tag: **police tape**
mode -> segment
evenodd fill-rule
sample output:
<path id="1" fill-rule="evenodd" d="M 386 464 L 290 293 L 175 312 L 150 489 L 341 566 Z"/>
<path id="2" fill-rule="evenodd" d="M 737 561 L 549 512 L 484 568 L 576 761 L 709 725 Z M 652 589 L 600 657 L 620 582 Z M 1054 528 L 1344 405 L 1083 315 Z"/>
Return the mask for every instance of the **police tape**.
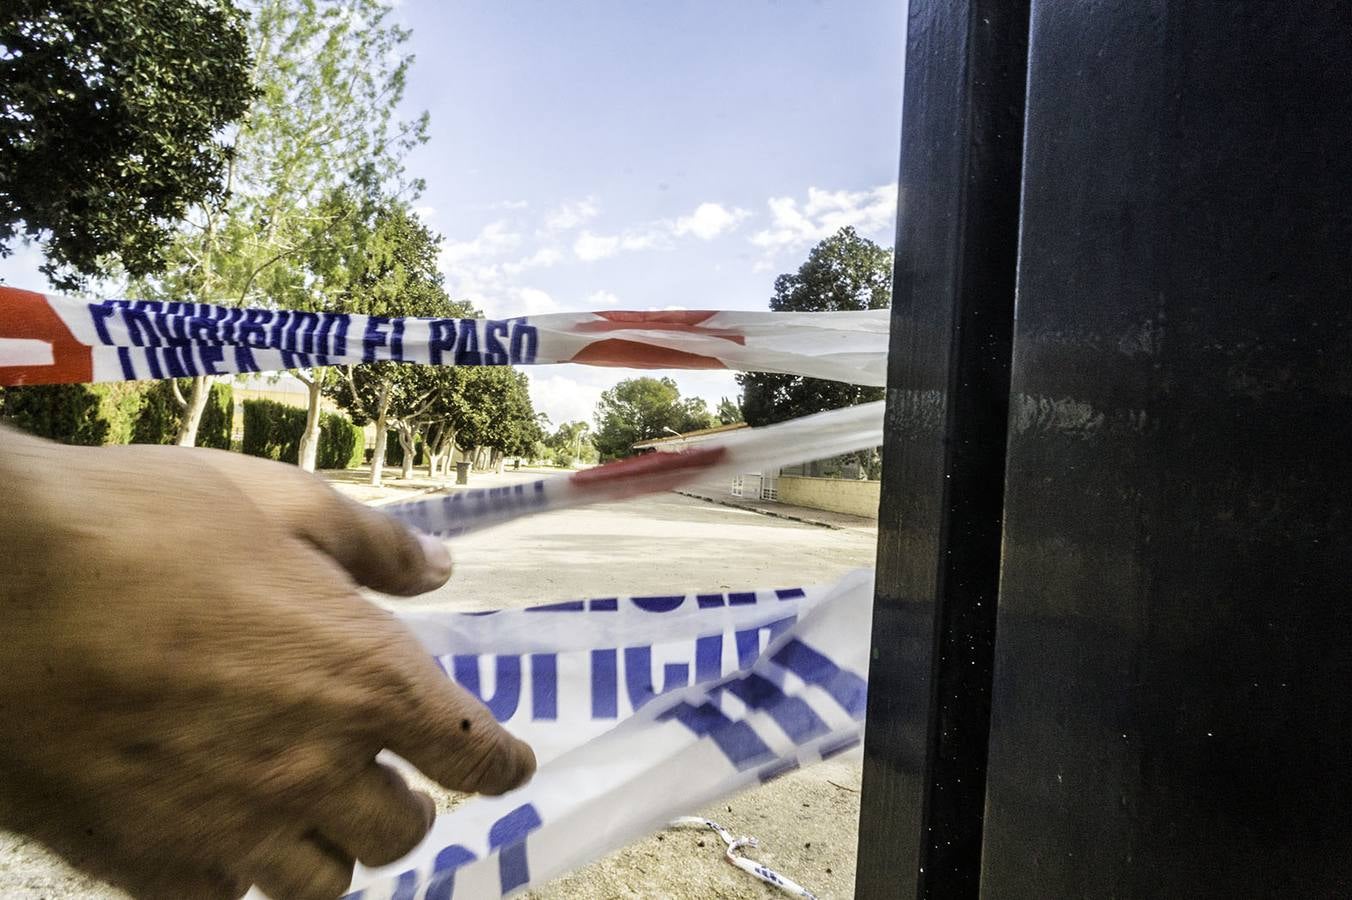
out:
<path id="1" fill-rule="evenodd" d="M 680 452 L 648 454 L 578 472 L 500 487 L 458 490 L 442 495 L 387 505 L 381 510 L 410 526 L 441 537 L 454 537 L 533 514 L 599 502 L 620 500 L 751 472 L 769 471 L 806 460 L 823 459 L 876 447 L 882 444 L 884 405 L 883 401 L 820 413 L 761 428 L 748 428 L 713 437 Z"/>
<path id="2" fill-rule="evenodd" d="M 565 363 L 631 368 L 718 369 L 785 373 L 874 386 L 885 384 L 888 325 L 887 310 L 802 313 L 723 311 L 602 311 L 494 319 L 391 317 L 160 301 L 105 300 L 94 303 L 0 286 L 0 386 L 117 381 L 281 371 L 289 369 L 379 362 L 466 366 Z"/>
<path id="3" fill-rule="evenodd" d="M 357 868 L 348 900 L 448 900 L 504 896 L 540 884 L 695 811 L 725 795 L 761 784 L 805 765 L 845 752 L 860 743 L 865 711 L 872 573 L 859 570 L 831 585 L 787 589 L 595 598 L 492 613 L 407 613 L 400 616 L 451 678 L 480 699 L 503 725 L 535 748 L 540 765 L 532 782 L 501 797 L 477 797 L 438 817 L 426 839 L 405 858 L 381 869 Z"/>

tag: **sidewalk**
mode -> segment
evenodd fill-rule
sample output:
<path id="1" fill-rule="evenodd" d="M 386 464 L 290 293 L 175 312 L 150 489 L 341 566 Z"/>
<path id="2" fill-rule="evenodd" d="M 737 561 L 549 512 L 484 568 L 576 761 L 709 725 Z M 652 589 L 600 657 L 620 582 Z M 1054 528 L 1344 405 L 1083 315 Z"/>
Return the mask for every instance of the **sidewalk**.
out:
<path id="1" fill-rule="evenodd" d="M 694 485 L 675 491 L 681 495 L 734 508 L 749 510 L 765 515 L 838 530 L 877 532 L 877 520 L 852 515 L 786 504 L 773 501 L 734 497 L 728 491 L 726 485 L 714 485 Z"/>

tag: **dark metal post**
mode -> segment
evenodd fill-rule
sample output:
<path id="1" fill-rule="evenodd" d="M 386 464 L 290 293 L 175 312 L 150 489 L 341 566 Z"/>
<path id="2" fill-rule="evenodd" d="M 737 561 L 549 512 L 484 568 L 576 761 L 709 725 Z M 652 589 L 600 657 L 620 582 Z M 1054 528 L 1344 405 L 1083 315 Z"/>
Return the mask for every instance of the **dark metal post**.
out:
<path id="1" fill-rule="evenodd" d="M 910 5 L 887 421 L 856 897 L 974 897 L 979 873 L 992 644 L 998 576 L 1011 331 L 1015 287 L 1021 142 L 1028 17 L 1027 3 L 1008 0 L 912 0 Z"/>
<path id="2" fill-rule="evenodd" d="M 1032 11 L 1022 231 L 1004 537 L 981 892 L 992 898 L 1109 897 L 1352 897 L 1352 63 L 1345 4 L 1330 2 L 1037 1 Z"/>

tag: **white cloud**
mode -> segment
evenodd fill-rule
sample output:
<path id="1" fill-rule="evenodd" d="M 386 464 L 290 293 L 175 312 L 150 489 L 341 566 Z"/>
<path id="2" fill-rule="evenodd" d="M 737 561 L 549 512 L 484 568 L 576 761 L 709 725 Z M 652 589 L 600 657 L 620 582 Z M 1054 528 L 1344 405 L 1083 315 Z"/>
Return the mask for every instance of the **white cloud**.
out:
<path id="1" fill-rule="evenodd" d="M 555 428 L 566 422 L 581 420 L 591 425 L 596 404 L 599 400 L 601 391 L 610 385 L 595 384 L 593 378 L 576 378 L 552 372 L 561 370 L 557 367 L 551 370 L 533 368 L 528 370 L 529 390 L 534 408 L 546 414 Z M 548 375 L 540 374 L 544 371 L 551 371 Z"/>
<path id="2" fill-rule="evenodd" d="M 499 254 L 518 245 L 520 241 L 520 235 L 510 230 L 504 221 L 496 221 L 485 226 L 476 237 L 470 240 L 457 242 L 452 241 L 443 243 L 440 256 L 442 267 L 448 269 L 459 263 Z"/>
<path id="3" fill-rule="evenodd" d="M 692 214 L 678 218 L 673 227 L 674 235 L 681 236 L 691 234 L 702 240 L 710 240 L 734 228 L 744 219 L 750 215 L 748 211 L 738 208 L 729 209 L 718 203 L 706 202 L 700 204 Z"/>
<path id="4" fill-rule="evenodd" d="M 543 247 L 531 255 L 503 265 L 503 271 L 511 275 L 516 275 L 529 269 L 550 267 L 562 261 L 564 255 L 555 247 Z"/>
<path id="5" fill-rule="evenodd" d="M 560 311 L 560 305 L 548 292 L 532 287 L 524 287 L 517 290 L 516 294 L 519 305 L 517 309 L 501 311 L 506 315 L 522 315 L 531 316 Z"/>
<path id="6" fill-rule="evenodd" d="M 609 257 L 617 253 L 621 242 L 619 236 L 609 236 L 595 235 L 588 231 L 584 231 L 574 242 L 574 252 L 578 258 L 584 261 L 593 261 Z"/>
<path id="7" fill-rule="evenodd" d="M 552 231 L 561 231 L 574 229 L 595 218 L 599 211 L 599 207 L 594 198 L 590 197 L 571 203 L 565 203 L 551 210 L 546 216 L 544 223 L 546 229 Z"/>
<path id="8" fill-rule="evenodd" d="M 425 222 L 435 218 L 437 211 L 435 207 L 430 205 L 421 205 L 413 208 L 413 212 L 417 218 Z"/>
<path id="9" fill-rule="evenodd" d="M 753 244 L 771 251 L 796 248 L 820 241 L 844 227 L 850 226 L 866 236 L 885 236 L 895 222 L 897 185 L 893 183 L 861 191 L 829 191 L 809 186 L 806 202 L 801 203 L 793 197 L 772 197 L 768 202 L 772 223 L 769 228 L 756 233 L 750 239 Z"/>
<path id="10" fill-rule="evenodd" d="M 598 290 L 586 296 L 586 309 L 591 310 L 598 310 L 602 311 L 619 308 L 622 302 L 618 296 L 608 290 Z"/>
<path id="11" fill-rule="evenodd" d="M 651 229 L 644 229 L 625 232 L 617 235 L 600 235 L 584 230 L 574 243 L 574 253 L 580 260 L 589 262 L 610 257 L 622 251 L 633 251 L 657 248 L 663 245 L 664 239 L 660 233 Z"/>

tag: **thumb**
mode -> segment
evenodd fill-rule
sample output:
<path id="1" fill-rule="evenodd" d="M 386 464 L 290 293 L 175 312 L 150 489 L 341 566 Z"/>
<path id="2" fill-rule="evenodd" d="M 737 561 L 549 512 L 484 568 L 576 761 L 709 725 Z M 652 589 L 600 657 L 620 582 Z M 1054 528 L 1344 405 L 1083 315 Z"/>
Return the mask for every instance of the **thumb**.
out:
<path id="1" fill-rule="evenodd" d="M 433 590 L 446 582 L 452 571 L 451 557 L 444 543 L 435 537 L 414 531 L 386 514 L 346 498 L 326 487 L 327 497 L 321 514 L 296 523 L 297 533 L 341 565 L 357 583 L 388 594 L 410 596 Z"/>

